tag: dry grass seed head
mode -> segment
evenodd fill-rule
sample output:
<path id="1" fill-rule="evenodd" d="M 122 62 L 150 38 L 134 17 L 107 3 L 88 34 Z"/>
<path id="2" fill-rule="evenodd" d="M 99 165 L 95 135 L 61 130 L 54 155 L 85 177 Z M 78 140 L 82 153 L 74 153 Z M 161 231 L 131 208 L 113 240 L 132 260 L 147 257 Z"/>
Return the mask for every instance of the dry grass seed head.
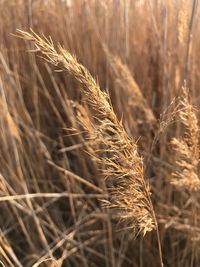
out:
<path id="1" fill-rule="evenodd" d="M 175 156 L 176 170 L 173 174 L 172 184 L 178 187 L 187 189 L 192 192 L 193 191 L 200 191 L 200 183 L 198 171 L 199 159 L 199 134 L 198 121 L 193 107 L 190 103 L 189 98 L 189 92 L 185 85 L 182 92 L 182 96 L 179 103 L 179 109 L 178 116 L 181 122 L 185 129 L 185 134 L 182 139 L 173 138 L 171 142 L 173 150 L 175 151 Z"/>
<path id="2" fill-rule="evenodd" d="M 21 31 L 18 31 L 18 36 L 28 41 L 32 41 L 45 59 L 62 70 L 66 70 L 78 80 L 83 86 L 85 95 L 87 96 L 88 104 L 94 108 L 97 113 L 97 118 L 94 123 L 94 127 L 97 132 L 98 140 L 95 140 L 101 145 L 100 153 L 98 158 L 101 164 L 104 165 L 103 171 L 108 180 L 110 185 L 108 189 L 110 194 L 110 198 L 107 202 L 107 207 L 114 209 L 118 215 L 119 219 L 123 221 L 127 227 L 132 229 L 134 233 L 142 232 L 143 234 L 155 228 L 155 219 L 151 202 L 149 188 L 144 180 L 143 173 L 143 163 L 137 152 L 137 146 L 129 137 L 123 127 L 121 122 L 117 118 L 108 100 L 108 97 L 106 93 L 101 91 L 99 86 L 84 66 L 78 63 L 75 57 L 65 50 L 59 45 L 57 52 L 51 40 L 43 39 L 33 32 L 29 33 Z"/>

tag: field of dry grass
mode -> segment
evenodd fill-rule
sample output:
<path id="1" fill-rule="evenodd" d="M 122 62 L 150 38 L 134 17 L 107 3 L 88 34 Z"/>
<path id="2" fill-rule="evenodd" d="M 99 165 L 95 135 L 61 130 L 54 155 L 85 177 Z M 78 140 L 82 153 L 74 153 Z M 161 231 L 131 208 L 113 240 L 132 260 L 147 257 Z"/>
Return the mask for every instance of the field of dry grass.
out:
<path id="1" fill-rule="evenodd" d="M 200 99 L 199 86 L 200 82 L 199 37 L 200 27 L 199 20 L 200 10 L 197 0 L 178 0 L 174 1 L 152 0 L 0 0 L 0 266 L 17 267 L 57 266 L 70 267 L 200 267 L 200 230 L 199 117 Z"/>

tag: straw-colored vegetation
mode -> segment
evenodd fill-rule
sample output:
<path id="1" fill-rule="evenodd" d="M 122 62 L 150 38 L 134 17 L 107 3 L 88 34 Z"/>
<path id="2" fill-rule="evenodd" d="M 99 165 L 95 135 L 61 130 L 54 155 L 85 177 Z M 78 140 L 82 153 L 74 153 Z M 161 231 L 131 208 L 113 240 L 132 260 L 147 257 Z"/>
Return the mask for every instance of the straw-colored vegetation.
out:
<path id="1" fill-rule="evenodd" d="M 198 267 L 200 260 L 200 236 L 199 121 L 199 67 L 198 52 L 199 46 L 198 1 L 146 1 L 138 0 L 108 1 L 86 0 L 9 1 L 1 0 L 0 5 L 0 213 L 0 266 L 19 267 L 45 266 L 122 267 L 150 267 L 163 266 Z"/>

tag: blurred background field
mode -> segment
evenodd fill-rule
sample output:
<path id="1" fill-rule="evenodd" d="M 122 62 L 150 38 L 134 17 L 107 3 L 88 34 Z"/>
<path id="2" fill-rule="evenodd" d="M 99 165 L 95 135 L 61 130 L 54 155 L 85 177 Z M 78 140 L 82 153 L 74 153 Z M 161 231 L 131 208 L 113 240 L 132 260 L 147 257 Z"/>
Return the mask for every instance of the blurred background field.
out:
<path id="1" fill-rule="evenodd" d="M 37 49 L 33 44 L 15 37 L 16 29 L 27 31 L 33 30 L 41 36 L 50 37 L 55 45 L 60 44 L 77 58 L 78 62 L 84 65 L 99 83 L 101 89 L 108 93 L 115 113 L 129 135 L 137 143 L 139 155 L 143 158 L 145 179 L 151 188 L 151 197 L 158 222 L 163 256 L 164 266 L 192 267 L 200 267 L 200 203 L 198 186 L 190 190 L 189 185 L 181 188 L 172 182 L 176 173 L 190 181 L 194 175 L 199 179 L 199 159 L 198 128 L 200 92 L 200 60 L 199 56 L 200 40 L 199 8 L 198 1 L 180 0 L 173 1 L 155 0 L 25 0 L 0 0 L 0 243 L 0 259 L 5 266 L 32 266 L 135 267 L 151 267 L 160 266 L 155 230 L 148 233 L 143 237 L 141 233 L 133 239 L 131 230 L 120 230 L 115 214 L 103 206 L 101 200 L 107 189 L 103 163 L 91 156 L 100 144 L 91 144 L 77 119 L 81 117 L 92 122 L 96 114 L 89 105 L 80 84 L 66 71 L 61 72 L 35 53 L 27 52 Z M 173 138 L 187 144 L 180 153 L 180 146 Z M 183 86 L 189 88 L 189 98 L 182 90 Z M 71 129 L 77 129 L 80 134 L 74 134 Z M 16 199 L 9 196 L 21 195 Z M 182 107 L 186 113 L 181 113 Z"/>

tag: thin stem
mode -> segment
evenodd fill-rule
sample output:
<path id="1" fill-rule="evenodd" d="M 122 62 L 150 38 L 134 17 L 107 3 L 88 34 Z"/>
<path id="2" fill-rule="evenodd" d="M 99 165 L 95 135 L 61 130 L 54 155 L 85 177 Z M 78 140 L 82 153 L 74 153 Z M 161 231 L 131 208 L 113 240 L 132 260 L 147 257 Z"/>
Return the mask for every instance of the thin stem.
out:
<path id="1" fill-rule="evenodd" d="M 191 44 L 192 38 L 192 32 L 194 21 L 195 12 L 197 7 L 198 1 L 199 0 L 193 0 L 192 7 L 192 11 L 190 20 L 189 29 L 188 39 L 186 51 L 185 69 L 184 77 L 186 81 L 188 77 L 189 67 L 189 58 L 191 50 L 191 48 L 192 42 Z"/>
<path id="2" fill-rule="evenodd" d="M 158 247 L 160 262 L 160 266 L 163 267 L 164 267 L 162 255 L 162 250 L 161 246 L 160 235 L 157 221 L 156 216 L 153 208 L 153 216 L 155 221 L 156 227 L 156 233 L 157 237 Z"/>
<path id="3" fill-rule="evenodd" d="M 157 219 L 155 213 L 154 209 L 153 204 L 149 195 L 148 194 L 148 198 L 151 208 L 152 214 L 155 224 L 156 228 L 156 232 L 158 247 L 159 254 L 160 264 L 161 267 L 164 267 L 162 253 L 162 249 L 161 245 L 160 236 L 158 225 Z"/>

